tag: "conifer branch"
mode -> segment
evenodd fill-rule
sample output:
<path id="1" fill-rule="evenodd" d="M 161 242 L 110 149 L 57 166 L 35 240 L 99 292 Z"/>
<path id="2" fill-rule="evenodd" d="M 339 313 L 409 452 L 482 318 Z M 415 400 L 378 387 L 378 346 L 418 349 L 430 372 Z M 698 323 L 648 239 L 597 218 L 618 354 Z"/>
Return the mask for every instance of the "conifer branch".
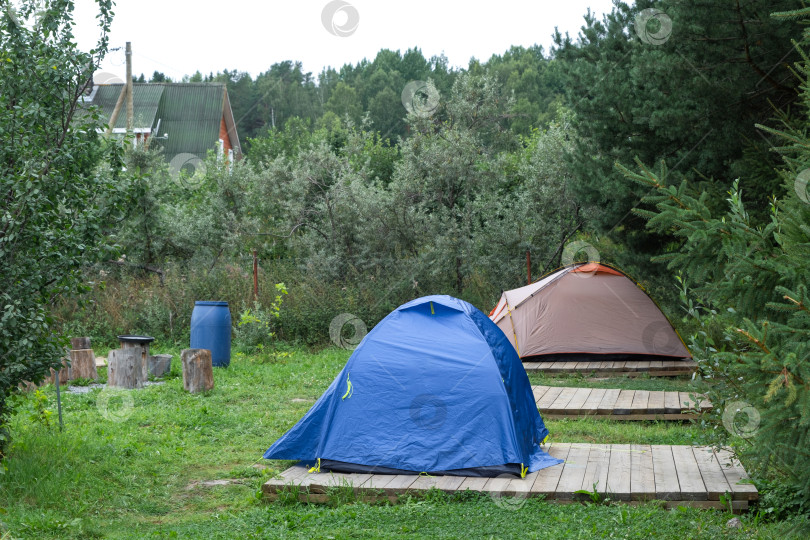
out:
<path id="1" fill-rule="evenodd" d="M 779 19 L 790 20 L 795 20 L 810 16 L 810 7 L 805 7 L 800 9 L 790 11 L 782 12 L 776 12 L 771 14 L 771 17 Z"/>
<path id="2" fill-rule="evenodd" d="M 745 336 L 748 340 L 755 344 L 765 353 L 770 355 L 771 351 L 767 347 L 764 342 L 761 341 L 752 335 L 748 332 L 740 328 L 737 328 L 736 331 L 741 334 Z"/>
<path id="3" fill-rule="evenodd" d="M 802 303 L 802 302 L 792 298 L 788 295 L 784 295 L 783 298 L 784 299 L 789 301 L 796 305 L 800 310 L 810 313 L 810 309 Z"/>
<path id="4" fill-rule="evenodd" d="M 810 149 L 810 143 L 795 136 L 760 124 L 755 124 L 756 128 L 769 133 L 786 139 L 806 148 Z"/>

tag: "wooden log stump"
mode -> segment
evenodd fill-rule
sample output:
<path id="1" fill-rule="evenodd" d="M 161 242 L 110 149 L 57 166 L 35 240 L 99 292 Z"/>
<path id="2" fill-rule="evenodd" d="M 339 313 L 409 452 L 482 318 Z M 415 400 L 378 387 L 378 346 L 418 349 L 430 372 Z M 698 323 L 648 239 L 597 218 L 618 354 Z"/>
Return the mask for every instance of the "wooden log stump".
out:
<path id="1" fill-rule="evenodd" d="M 181 357 L 184 389 L 189 392 L 193 393 L 211 390 L 214 386 L 211 351 L 206 349 L 186 349 L 181 352 Z"/>
<path id="2" fill-rule="evenodd" d="M 110 351 L 108 357 L 108 377 L 107 386 L 111 387 L 128 389 L 141 388 L 147 380 L 147 365 L 140 347 L 134 347 L 123 349 L 115 349 Z"/>
<path id="3" fill-rule="evenodd" d="M 37 389 L 37 385 L 32 382 L 28 381 L 22 381 L 18 386 L 19 390 L 22 392 L 29 392 L 33 391 Z M 44 381 L 43 384 L 45 384 Z"/>
<path id="4" fill-rule="evenodd" d="M 149 352 L 149 343 L 136 343 L 124 341 L 120 341 L 120 349 L 123 350 L 131 349 L 140 351 L 143 361 L 145 364 L 148 362 Z"/>
<path id="5" fill-rule="evenodd" d="M 70 369 L 68 365 L 69 357 L 63 359 L 62 364 L 63 367 L 58 371 L 59 375 L 59 381 L 60 385 L 68 383 L 70 379 Z M 50 375 L 44 379 L 40 385 L 43 386 L 47 384 L 55 384 L 56 380 L 55 379 L 56 371 L 52 367 L 50 370 Z"/>
<path id="6" fill-rule="evenodd" d="M 82 349 L 80 350 L 71 350 L 70 353 L 71 364 L 69 378 L 71 380 L 82 378 L 94 380 L 98 378 L 98 373 L 96 367 L 95 356 L 92 349 Z"/>
<path id="7" fill-rule="evenodd" d="M 170 354 L 161 354 L 149 356 L 148 363 L 148 372 L 149 376 L 157 377 L 161 377 L 169 373 L 171 369 L 172 355 Z"/>
<path id="8" fill-rule="evenodd" d="M 71 350 L 80 350 L 91 349 L 90 338 L 88 337 L 77 337 L 70 339 L 71 345 Z"/>

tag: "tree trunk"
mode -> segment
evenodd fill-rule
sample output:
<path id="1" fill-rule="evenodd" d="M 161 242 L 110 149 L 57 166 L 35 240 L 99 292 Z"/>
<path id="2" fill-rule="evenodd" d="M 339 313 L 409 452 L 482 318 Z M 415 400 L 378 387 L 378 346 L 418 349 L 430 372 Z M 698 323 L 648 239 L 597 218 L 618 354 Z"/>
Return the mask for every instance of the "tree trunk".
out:
<path id="1" fill-rule="evenodd" d="M 139 347 L 132 347 L 124 349 L 117 349 L 109 351 L 108 360 L 108 379 L 107 383 L 108 387 L 113 387 L 129 389 L 138 388 L 142 388 L 147 379 L 147 364 L 142 354 L 142 349 Z"/>
<path id="2" fill-rule="evenodd" d="M 184 389 L 189 392 L 193 393 L 211 390 L 214 386 L 211 351 L 206 349 L 186 349 L 182 351 L 181 356 Z"/>
<path id="3" fill-rule="evenodd" d="M 456 257 L 456 269 L 455 267 L 456 275 L 456 291 L 460 297 L 463 291 L 463 278 L 461 270 L 461 266 L 462 262 L 461 257 Z"/>
<path id="4" fill-rule="evenodd" d="M 69 379 L 72 380 L 80 378 L 89 379 L 98 379 L 98 373 L 96 368 L 95 357 L 94 353 L 92 349 L 84 349 L 80 350 L 70 350 L 71 365 Z"/>

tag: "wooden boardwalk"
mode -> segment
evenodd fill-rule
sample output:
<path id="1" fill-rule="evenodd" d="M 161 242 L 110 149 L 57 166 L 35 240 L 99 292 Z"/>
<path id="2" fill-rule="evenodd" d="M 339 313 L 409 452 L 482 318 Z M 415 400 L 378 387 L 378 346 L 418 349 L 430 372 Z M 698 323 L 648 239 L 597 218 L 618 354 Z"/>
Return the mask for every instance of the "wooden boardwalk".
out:
<path id="1" fill-rule="evenodd" d="M 689 392 L 578 388 L 564 387 L 534 386 L 532 388 L 538 409 L 543 417 L 547 419 L 573 418 L 591 416 L 601 419 L 628 420 L 686 420 L 695 418 L 712 407 L 708 399 L 704 398 L 693 401 Z"/>
<path id="2" fill-rule="evenodd" d="M 331 489 L 338 487 L 351 490 L 362 500 L 388 499 L 395 503 L 398 496 L 406 493 L 415 494 L 434 488 L 450 493 L 468 490 L 490 494 L 497 502 L 499 497 L 509 497 L 508 504 L 513 505 L 523 498 L 541 496 L 553 501 L 570 502 L 582 500 L 578 490 L 596 491 L 612 501 L 622 501 L 633 504 L 654 500 L 665 501 L 666 507 L 691 506 L 710 508 L 729 508 L 720 501 L 720 497 L 727 494 L 735 511 L 747 510 L 749 502 L 758 499 L 758 493 L 754 485 L 745 481 L 747 475 L 740 463 L 724 450 L 715 451 L 707 447 L 656 445 L 620 445 L 553 443 L 544 447 L 552 456 L 563 459 L 564 463 L 529 474 L 524 478 L 506 477 L 492 478 L 414 475 L 386 475 L 330 473 L 310 473 L 303 465 L 295 465 L 281 473 L 281 478 L 268 480 L 262 487 L 265 497 L 272 500 L 278 498 L 280 491 L 297 492 L 301 502 L 326 502 Z"/>
<path id="3" fill-rule="evenodd" d="M 690 375 L 696 370 L 697 364 L 693 360 L 613 361 L 557 361 L 535 362 L 527 361 L 522 364 L 528 373 L 563 374 L 579 373 L 585 375 L 592 375 L 597 377 L 638 376 L 644 374 L 657 377 Z"/>

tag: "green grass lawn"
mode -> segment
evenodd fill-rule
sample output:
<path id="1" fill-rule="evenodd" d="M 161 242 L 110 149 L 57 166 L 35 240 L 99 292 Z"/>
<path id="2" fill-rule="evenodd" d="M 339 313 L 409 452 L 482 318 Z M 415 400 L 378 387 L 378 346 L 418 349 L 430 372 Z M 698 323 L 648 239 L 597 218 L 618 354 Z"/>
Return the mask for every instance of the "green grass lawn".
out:
<path id="1" fill-rule="evenodd" d="M 309 505 L 262 502 L 257 496 L 264 478 L 288 467 L 290 462 L 265 462 L 260 458 L 269 445 L 297 421 L 328 386 L 350 355 L 345 350 L 329 349 L 316 353 L 293 349 L 286 357 L 235 356 L 229 369 L 215 369 L 216 389 L 206 394 L 191 395 L 183 392 L 176 359 L 173 374 L 164 384 L 116 395 L 96 389 L 84 394 L 63 393 L 64 431 L 32 420 L 35 399 L 30 395 L 10 424 L 14 443 L 0 469 L 0 540 L 15 538 L 289 538 L 448 537 L 541 538 L 647 537 L 712 538 L 720 536 L 747 538 L 789 536 L 796 523 L 759 521 L 756 510 L 742 517 L 743 529 L 726 529 L 729 513 L 688 509 L 665 510 L 651 504 L 642 507 L 563 505 L 530 499 L 517 509 L 501 507 L 487 496 L 468 494 L 451 497 L 436 493 L 420 499 L 406 498 L 396 505 L 371 505 L 342 500 L 337 492 L 329 505 Z M 572 442 L 690 444 L 701 428 L 696 424 L 641 422 L 624 423 L 583 419 L 547 422 L 553 441 Z M 55 390 L 46 386 L 50 409 L 55 410 Z M 621 379 L 616 383 L 628 388 L 643 381 Z"/>

